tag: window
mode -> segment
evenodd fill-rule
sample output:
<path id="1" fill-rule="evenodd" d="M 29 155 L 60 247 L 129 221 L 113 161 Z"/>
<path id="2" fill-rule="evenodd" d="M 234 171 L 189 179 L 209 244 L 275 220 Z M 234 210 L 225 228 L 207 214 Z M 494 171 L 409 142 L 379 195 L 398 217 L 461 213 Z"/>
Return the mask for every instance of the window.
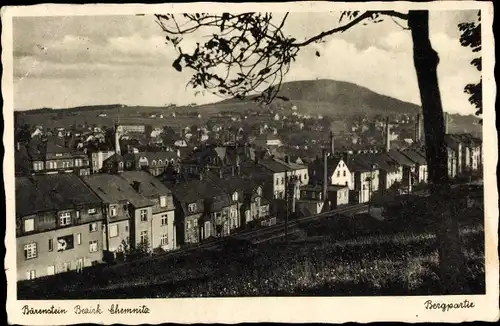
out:
<path id="1" fill-rule="evenodd" d="M 92 208 L 88 209 L 88 214 L 93 215 L 91 214 L 96 214 L 97 211 L 96 208 Z"/>
<path id="2" fill-rule="evenodd" d="M 37 257 L 37 244 L 35 243 L 24 244 L 24 251 L 25 259 L 32 259 Z"/>
<path id="3" fill-rule="evenodd" d="M 162 215 L 161 218 L 161 226 L 165 226 L 168 225 L 168 215 L 164 214 L 166 215 Z"/>
<path id="4" fill-rule="evenodd" d="M 81 245 L 81 233 L 77 233 L 79 234 L 76 234 L 76 241 L 77 245 Z"/>
<path id="5" fill-rule="evenodd" d="M 167 205 L 167 197 L 165 196 L 161 196 L 160 199 L 160 207 L 166 207 Z"/>
<path id="6" fill-rule="evenodd" d="M 62 153 L 56 153 L 55 157 L 56 156 L 57 157 L 61 157 L 62 155 Z"/>
<path id="7" fill-rule="evenodd" d="M 159 160 L 158 161 L 158 165 L 163 165 L 163 161 L 161 159 Z"/>
<path id="8" fill-rule="evenodd" d="M 71 224 L 71 217 L 70 212 L 60 213 L 60 226 L 66 226 Z"/>
<path id="9" fill-rule="evenodd" d="M 279 178 L 277 178 L 276 181 L 276 185 L 279 185 Z"/>
<path id="10" fill-rule="evenodd" d="M 140 211 L 140 218 L 142 222 L 148 221 L 147 220 L 147 210 L 143 210 L 145 209 L 141 210 Z"/>
<path id="11" fill-rule="evenodd" d="M 62 265 L 61 272 L 66 272 L 70 271 L 71 267 L 71 263 L 69 262 L 64 262 Z"/>
<path id="12" fill-rule="evenodd" d="M 192 203 L 188 205 L 188 211 L 191 212 L 195 212 L 196 210 L 196 203 Z"/>
<path id="13" fill-rule="evenodd" d="M 43 168 L 43 162 L 34 162 L 33 165 L 33 169 L 37 171 L 42 170 Z"/>
<path id="14" fill-rule="evenodd" d="M 110 213 L 108 214 L 112 217 L 116 216 L 117 214 L 117 212 L 116 207 L 112 206 L 110 208 Z"/>
<path id="15" fill-rule="evenodd" d="M 49 239 L 48 242 L 48 250 L 49 252 L 53 251 L 53 239 Z"/>
<path id="16" fill-rule="evenodd" d="M 188 231 L 191 227 L 191 221 L 187 221 L 186 224 L 186 228 Z"/>
<path id="17" fill-rule="evenodd" d="M 343 171 L 343 175 L 345 178 L 346 174 L 346 170 Z"/>
<path id="18" fill-rule="evenodd" d="M 24 232 L 30 232 L 34 231 L 34 218 L 24 219 Z"/>
<path id="19" fill-rule="evenodd" d="M 93 253 L 98 251 L 98 241 L 96 240 L 93 240 L 89 241 L 89 250 L 92 254 Z"/>
<path id="20" fill-rule="evenodd" d="M 163 234 L 161 237 L 161 238 L 160 242 L 162 246 L 164 246 L 168 244 L 168 236 L 167 234 Z"/>
<path id="21" fill-rule="evenodd" d="M 152 160 L 151 165 L 154 165 L 152 166 L 156 165 L 156 161 L 154 160 Z"/>
<path id="22" fill-rule="evenodd" d="M 125 228 L 125 232 L 128 232 L 129 230 L 128 225 L 126 225 Z"/>
<path id="23" fill-rule="evenodd" d="M 234 193 L 233 193 L 232 197 L 233 201 L 237 201 L 238 199 L 238 193 L 236 192 Z"/>
<path id="24" fill-rule="evenodd" d="M 113 224 L 109 226 L 109 234 L 110 238 L 117 237 L 118 235 L 118 224 Z"/>
<path id="25" fill-rule="evenodd" d="M 148 240 L 148 231 L 141 231 L 140 236 L 140 243 L 143 244 L 147 244 Z"/>
<path id="26" fill-rule="evenodd" d="M 337 171 L 337 177 L 340 177 L 340 171 Z"/>
<path id="27" fill-rule="evenodd" d="M 98 229 L 97 223 L 90 223 L 89 226 L 89 232 L 96 232 Z"/>
<path id="28" fill-rule="evenodd" d="M 54 275 L 55 273 L 55 266 L 53 265 L 51 265 L 47 267 L 47 275 Z"/>
<path id="29" fill-rule="evenodd" d="M 36 278 L 36 271 L 34 270 L 30 270 L 26 272 L 26 279 L 28 280 L 32 280 Z"/>
<path id="30" fill-rule="evenodd" d="M 284 182 L 284 178 L 281 178 L 281 183 L 283 186 Z"/>

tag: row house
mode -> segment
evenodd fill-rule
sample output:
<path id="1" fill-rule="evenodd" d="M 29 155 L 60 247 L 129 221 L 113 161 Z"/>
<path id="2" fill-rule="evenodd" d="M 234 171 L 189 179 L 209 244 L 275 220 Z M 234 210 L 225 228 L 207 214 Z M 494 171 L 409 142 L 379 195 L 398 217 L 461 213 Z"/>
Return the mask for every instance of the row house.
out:
<path id="1" fill-rule="evenodd" d="M 146 152 L 130 153 L 123 155 L 124 169 L 125 171 L 143 170 L 149 172 L 151 175 L 156 176 L 163 174 L 165 170 L 169 167 L 177 168 L 179 162 L 179 158 L 176 152 L 172 151 L 163 151 L 159 152 Z"/>
<path id="2" fill-rule="evenodd" d="M 349 204 L 349 188 L 345 185 L 328 185 L 324 187 L 321 185 L 314 185 L 305 185 L 300 188 L 301 195 L 299 200 L 297 200 L 296 206 L 296 210 L 300 216 L 308 216 L 324 212 Z"/>
<path id="3" fill-rule="evenodd" d="M 195 179 L 182 183 L 167 185 L 173 194 L 175 206 L 176 206 L 177 242 L 182 245 L 192 243 L 198 243 L 199 241 L 213 237 L 221 237 L 229 235 L 234 230 L 240 228 L 240 221 L 238 217 L 238 203 L 210 180 L 202 179 Z"/>
<path id="4" fill-rule="evenodd" d="M 103 246 L 102 235 L 103 217 L 100 198 L 78 177 L 72 174 L 53 174 L 25 177 L 17 177 L 15 181 L 16 213 L 17 280 L 26 280 L 84 268 L 101 262 L 103 258 Z"/>
<path id="5" fill-rule="evenodd" d="M 273 158 L 268 158 L 257 161 L 256 165 L 263 168 L 259 170 L 266 176 L 266 182 L 273 186 L 272 187 L 271 191 L 273 199 L 284 199 L 287 185 L 291 183 L 292 179 L 296 179 L 298 182 L 296 187 L 297 191 L 294 191 L 294 197 L 299 198 L 301 193 L 297 189 L 302 185 L 309 183 L 309 173 L 307 167 L 299 164 L 289 163 Z"/>
<path id="6" fill-rule="evenodd" d="M 238 174 L 240 167 L 240 163 L 246 160 L 245 151 L 244 147 L 228 146 L 206 146 L 194 151 L 187 157 L 180 162 L 180 173 L 187 176 L 198 177 L 206 171 L 212 171 L 222 176 L 225 176 Z"/>
<path id="7" fill-rule="evenodd" d="M 415 164 L 415 168 L 412 180 L 414 181 L 413 184 L 418 183 L 427 183 L 428 177 L 428 170 L 427 161 L 425 157 L 425 153 L 423 153 L 417 150 L 406 150 L 401 152 L 404 155 L 409 159 Z"/>
<path id="8" fill-rule="evenodd" d="M 309 173 L 311 177 L 310 184 L 315 185 L 322 185 L 325 178 L 325 171 L 326 173 L 327 181 L 327 185 L 340 185 L 347 186 L 348 189 L 353 189 L 353 184 L 352 179 L 351 172 L 345 162 L 341 157 L 337 156 L 326 156 L 322 159 L 318 158 L 309 165 Z M 325 164 L 326 166 L 326 172 L 325 169 Z"/>
<path id="9" fill-rule="evenodd" d="M 175 210 L 172 193 L 169 189 L 156 178 L 144 171 L 126 171 L 120 174 L 120 177 L 126 180 L 138 194 L 144 197 L 153 203 L 152 209 L 151 230 L 151 234 L 149 246 L 154 249 L 159 247 L 165 250 L 172 250 L 176 249 L 175 215 Z"/>
<path id="10" fill-rule="evenodd" d="M 358 155 L 354 155 L 346 159 L 347 166 L 351 172 L 351 182 L 352 184 L 351 193 L 349 197 L 352 202 L 363 203 L 370 201 L 374 192 L 379 188 L 379 171 L 376 165 L 376 162 L 368 160 L 364 160 Z"/>
<path id="11" fill-rule="evenodd" d="M 115 155 L 115 151 L 113 150 L 99 150 L 97 151 L 89 152 L 88 154 L 90 161 L 90 165 L 91 173 L 95 174 L 96 173 L 100 173 L 102 170 L 107 159 Z"/>
<path id="12" fill-rule="evenodd" d="M 264 224 L 273 218 L 270 215 L 269 203 L 263 196 L 263 186 L 256 182 L 241 176 L 232 176 L 224 178 L 220 178 L 216 173 L 207 173 L 207 178 L 222 189 L 227 194 L 230 196 L 232 201 L 236 204 L 237 210 L 237 218 L 239 221 L 239 226 L 243 228 L 249 225 L 259 223 Z"/>
<path id="13" fill-rule="evenodd" d="M 399 181 L 406 188 L 411 191 L 411 186 L 415 183 L 413 179 L 416 171 L 416 164 L 406 156 L 400 151 L 396 150 L 390 150 L 386 155 L 390 157 L 393 161 L 397 163 L 397 166 L 401 174 L 401 178 Z M 399 174 L 398 177 L 399 179 Z"/>
<path id="14" fill-rule="evenodd" d="M 58 143 L 51 137 L 45 141 L 38 142 L 34 141 L 28 144 L 27 149 L 27 159 L 29 163 L 29 169 L 32 174 L 45 174 L 68 173 L 74 173 L 78 175 L 86 175 L 90 174 L 90 166 L 88 157 L 85 153 L 76 151 L 66 147 Z"/>
<path id="15" fill-rule="evenodd" d="M 461 153 L 460 157 L 461 159 L 460 166 L 463 172 L 468 171 L 477 171 L 480 167 L 482 163 L 481 150 L 481 140 L 477 138 L 472 136 L 471 134 L 464 133 L 462 134 L 449 134 L 446 136 L 453 138 L 457 142 L 461 144 Z M 461 171 L 459 169 L 458 173 L 462 172 Z"/>
<path id="16" fill-rule="evenodd" d="M 102 200 L 105 219 L 105 227 L 103 231 L 103 237 L 105 244 L 105 253 L 112 259 L 119 255 L 123 254 L 127 247 L 141 247 L 150 251 L 159 247 L 165 250 L 172 250 L 176 248 L 175 242 L 174 207 L 171 192 L 155 178 L 144 171 L 132 171 L 121 174 L 98 174 L 84 177 L 84 181 Z"/>
<path id="17" fill-rule="evenodd" d="M 462 173 L 462 143 L 453 137 L 452 135 L 446 134 L 444 139 L 445 147 L 446 145 L 447 165 L 448 177 L 453 179 Z"/>

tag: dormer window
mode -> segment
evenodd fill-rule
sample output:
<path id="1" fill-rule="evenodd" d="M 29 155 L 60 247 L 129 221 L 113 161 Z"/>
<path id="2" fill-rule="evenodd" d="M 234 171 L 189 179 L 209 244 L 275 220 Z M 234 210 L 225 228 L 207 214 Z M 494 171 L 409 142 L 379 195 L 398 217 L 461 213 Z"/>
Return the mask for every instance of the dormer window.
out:
<path id="1" fill-rule="evenodd" d="M 34 231 L 34 218 L 29 218 L 24 220 L 24 230 L 23 230 L 25 233 Z"/>
<path id="2" fill-rule="evenodd" d="M 196 203 L 192 203 L 188 205 L 188 211 L 192 213 L 196 211 L 197 207 Z"/>
<path id="3" fill-rule="evenodd" d="M 62 153 L 56 153 L 55 156 L 57 157 L 61 157 L 62 155 Z"/>
<path id="4" fill-rule="evenodd" d="M 158 165 L 163 165 L 163 161 L 161 159 L 159 160 L 158 161 Z"/>
<path id="5" fill-rule="evenodd" d="M 262 195 L 262 188 L 260 187 L 257 188 L 257 193 L 258 195 Z"/>
<path id="6" fill-rule="evenodd" d="M 154 165 L 152 166 L 156 165 L 156 161 L 154 159 L 151 163 L 151 165 Z"/>
<path id="7" fill-rule="evenodd" d="M 232 200 L 235 201 L 239 200 L 238 199 L 238 192 L 234 192 L 232 196 Z"/>
<path id="8" fill-rule="evenodd" d="M 166 207 L 167 205 L 167 197 L 165 196 L 161 196 L 160 199 L 160 207 Z"/>

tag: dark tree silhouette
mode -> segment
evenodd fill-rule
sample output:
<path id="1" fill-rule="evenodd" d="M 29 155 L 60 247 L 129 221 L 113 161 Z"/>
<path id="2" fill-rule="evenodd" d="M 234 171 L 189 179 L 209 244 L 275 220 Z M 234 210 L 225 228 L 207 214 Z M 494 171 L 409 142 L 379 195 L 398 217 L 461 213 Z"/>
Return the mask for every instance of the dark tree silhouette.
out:
<path id="1" fill-rule="evenodd" d="M 433 195 L 430 200 L 429 206 L 436 224 L 436 231 L 439 241 L 439 251 L 441 274 L 441 282 L 445 293 L 463 293 L 466 286 L 464 279 L 464 259 L 459 239 L 458 224 L 450 207 L 443 207 L 449 192 L 449 183 L 447 171 L 447 155 L 444 143 L 444 119 L 437 74 L 439 56 L 432 47 L 429 37 L 429 12 L 421 10 L 404 13 L 393 11 L 343 11 L 338 22 L 332 20 L 332 25 L 338 25 L 302 41 L 284 34 L 283 30 L 288 14 L 276 19 L 272 13 L 210 14 L 205 13 L 174 15 L 156 15 L 156 22 L 166 34 L 166 43 L 172 45 L 180 54 L 172 66 L 179 71 L 185 68 L 195 71 L 190 81 L 191 87 L 205 89 L 215 94 L 239 98 L 252 97 L 260 102 L 269 103 L 278 96 L 281 83 L 300 50 L 314 43 L 323 42 L 329 35 L 345 32 L 358 24 L 378 23 L 385 19 L 390 19 L 404 29 L 410 31 L 409 36 L 413 42 L 413 56 L 420 94 L 423 115 L 429 178 Z M 204 43 L 199 42 L 191 53 L 184 52 L 181 47 L 184 35 L 205 32 Z"/>
<path id="2" fill-rule="evenodd" d="M 468 22 L 460 23 L 458 26 L 461 33 L 460 42 L 462 46 L 471 48 L 473 53 L 479 53 L 481 50 L 481 14 L 479 10 L 476 22 Z M 482 115 L 482 79 L 481 77 L 478 83 L 471 83 L 466 85 L 464 91 L 470 95 L 469 102 L 477 108 L 476 115 Z M 482 60 L 480 55 L 472 59 L 471 63 L 478 71 L 482 71 Z"/>

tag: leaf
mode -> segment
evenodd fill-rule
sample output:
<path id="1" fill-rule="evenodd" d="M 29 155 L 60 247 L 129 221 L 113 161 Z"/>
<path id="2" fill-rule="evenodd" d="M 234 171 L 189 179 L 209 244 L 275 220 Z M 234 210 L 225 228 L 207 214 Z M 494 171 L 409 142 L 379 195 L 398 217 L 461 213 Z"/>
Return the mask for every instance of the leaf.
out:
<path id="1" fill-rule="evenodd" d="M 180 56 L 173 62 L 172 66 L 179 72 L 183 71 L 182 70 L 182 67 L 180 63 L 180 62 L 182 58 L 182 56 Z"/>
<path id="2" fill-rule="evenodd" d="M 315 53 L 317 57 L 320 57 L 320 55 L 319 51 L 316 51 Z"/>
<path id="3" fill-rule="evenodd" d="M 258 75 L 263 75 L 269 73 L 271 70 L 271 68 L 267 67 L 259 71 Z"/>

